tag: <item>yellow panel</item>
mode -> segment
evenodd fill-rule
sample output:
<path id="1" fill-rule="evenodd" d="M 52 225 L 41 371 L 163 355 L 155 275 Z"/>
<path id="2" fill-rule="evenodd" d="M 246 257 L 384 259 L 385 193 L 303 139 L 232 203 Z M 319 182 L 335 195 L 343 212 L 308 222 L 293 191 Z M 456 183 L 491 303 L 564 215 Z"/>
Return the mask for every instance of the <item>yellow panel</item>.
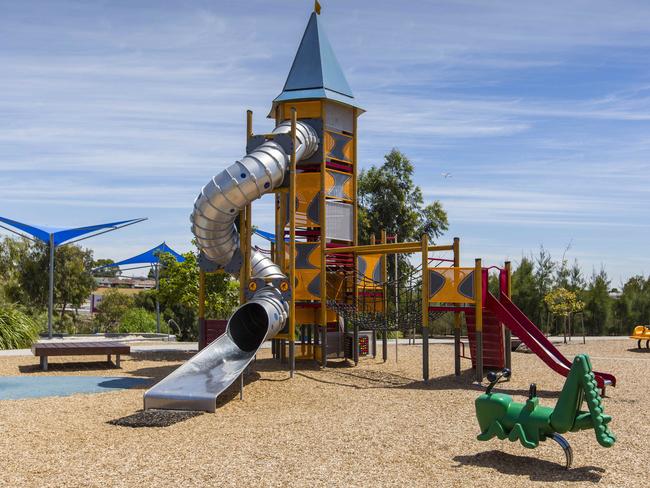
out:
<path id="1" fill-rule="evenodd" d="M 321 225 L 318 220 L 320 212 L 318 195 L 320 191 L 320 173 L 299 173 L 296 180 L 297 212 L 296 218 L 298 225 L 313 227 Z"/>
<path id="2" fill-rule="evenodd" d="M 353 152 L 354 146 L 352 137 L 347 135 L 331 131 L 325 131 L 324 136 L 324 148 L 327 158 L 341 161 L 349 163 L 353 163 Z"/>
<path id="3" fill-rule="evenodd" d="M 297 306 L 295 310 L 295 317 L 296 325 L 302 325 L 313 324 L 317 323 L 317 313 L 319 309 L 315 308 L 304 308 Z"/>
<path id="4" fill-rule="evenodd" d="M 311 325 L 320 323 L 320 309 L 312 307 L 306 308 L 301 307 L 298 305 L 295 310 L 297 315 L 295 317 L 297 325 Z M 327 312 L 327 322 L 333 322 L 337 320 L 337 315 L 335 311 L 328 309 Z"/>
<path id="5" fill-rule="evenodd" d="M 326 172 L 326 181 L 325 185 L 326 191 L 326 195 L 348 201 L 353 201 L 353 175 L 349 173 L 328 169 Z"/>
<path id="6" fill-rule="evenodd" d="M 473 276 L 474 268 L 467 268 L 453 267 L 451 268 L 429 268 L 429 277 L 430 302 L 441 303 L 474 304 L 473 291 Z"/>
<path id="7" fill-rule="evenodd" d="M 371 287 L 378 283 L 380 283 L 382 279 L 382 274 L 381 274 L 383 263 L 383 256 L 380 254 L 367 254 L 369 255 L 357 256 L 357 266 L 358 272 L 361 276 L 359 278 L 359 286 Z M 364 279 L 360 279 L 362 275 Z"/>
<path id="8" fill-rule="evenodd" d="M 290 119 L 291 113 L 291 109 L 295 107 L 297 111 L 297 119 L 312 118 L 321 118 L 321 101 L 305 101 L 303 102 L 287 102 L 282 104 L 283 112 L 283 119 L 285 120 Z"/>
<path id="9" fill-rule="evenodd" d="M 312 291 L 318 291 L 318 289 L 312 288 L 316 282 L 317 283 L 320 272 L 318 269 L 314 270 L 311 269 L 307 270 L 296 270 L 296 281 L 294 289 L 294 295 L 296 300 L 319 300 L 320 298 L 319 293 L 312 293 Z"/>

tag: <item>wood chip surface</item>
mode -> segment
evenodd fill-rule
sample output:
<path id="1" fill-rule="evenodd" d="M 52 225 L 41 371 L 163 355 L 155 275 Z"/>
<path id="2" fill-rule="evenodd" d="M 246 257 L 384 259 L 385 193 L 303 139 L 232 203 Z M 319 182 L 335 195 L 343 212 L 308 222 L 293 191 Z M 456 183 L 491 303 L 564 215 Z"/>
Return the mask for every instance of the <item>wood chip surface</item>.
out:
<path id="1" fill-rule="evenodd" d="M 639 487 L 650 486 L 648 400 L 650 392 L 650 351 L 637 351 L 632 340 L 591 341 L 584 345 L 574 339 L 574 344 L 559 347 L 568 358 L 585 351 L 591 355 L 593 368 L 617 375 L 618 387 L 609 388 L 604 403 L 606 413 L 613 416 L 611 427 L 618 441 L 610 450 L 598 446 L 593 431 L 566 434 L 574 450 L 574 469 L 563 470 L 563 452 L 550 441 L 531 451 L 508 441 L 477 442 L 478 428 L 474 412 L 474 399 L 483 390 L 471 385 L 470 361 L 463 360 L 463 376 L 453 376 L 453 346 L 433 344 L 430 348 L 430 383 L 421 382 L 421 346 L 400 346 L 397 363 L 391 344 L 389 360 L 363 359 L 357 368 L 332 360 L 328 369 L 320 371 L 313 362 L 299 362 L 297 375 L 291 381 L 284 366 L 269 358 L 271 351 L 263 350 L 247 379 L 242 402 L 236 384 L 219 399 L 216 413 L 197 415 L 168 414 L 157 412 L 142 414 L 142 389 L 23 400 L 0 401 L 0 451 L 2 455 L 0 487 L 249 487 L 294 486 L 388 487 L 585 486 Z M 0 357 L 0 375 L 119 375 L 161 379 L 190 355 L 155 353 L 123 357 L 121 371 L 86 357 L 51 358 L 49 372 L 39 372 L 37 357 Z M 530 382 L 536 382 L 542 404 L 553 405 L 564 380 L 531 354 L 513 353 L 513 379 L 498 388 L 523 402 Z"/>

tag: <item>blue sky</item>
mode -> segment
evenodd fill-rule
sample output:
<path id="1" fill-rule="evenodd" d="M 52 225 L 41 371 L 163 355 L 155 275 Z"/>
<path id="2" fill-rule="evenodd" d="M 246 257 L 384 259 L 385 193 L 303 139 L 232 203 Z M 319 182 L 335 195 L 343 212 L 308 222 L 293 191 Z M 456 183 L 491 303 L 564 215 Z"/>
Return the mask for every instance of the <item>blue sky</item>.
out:
<path id="1" fill-rule="evenodd" d="M 587 272 L 604 265 L 616 286 L 620 280 L 637 273 L 650 273 L 650 218 L 650 3 L 643 1 L 490 1 L 416 2 L 324 0 L 322 20 L 353 91 L 367 112 L 359 119 L 361 167 L 377 163 L 394 146 L 412 158 L 426 200 L 440 199 L 449 213 L 451 227 L 446 237 L 460 236 L 463 261 L 468 264 L 480 256 L 490 263 L 519 259 L 544 245 L 558 259 L 569 244 L 568 259 L 577 258 Z M 181 252 L 190 249 L 189 216 L 195 196 L 207 179 L 243 154 L 246 109 L 253 109 L 258 133 L 272 128 L 264 116 L 282 87 L 312 7 L 312 1 L 0 1 L 0 214 L 19 220 L 52 225 L 81 225 L 147 215 L 148 222 L 87 242 L 97 257 L 120 259 L 145 250 L 164 240 Z M 266 198 L 254 207 L 256 225 L 272 227 L 272 202 Z"/>

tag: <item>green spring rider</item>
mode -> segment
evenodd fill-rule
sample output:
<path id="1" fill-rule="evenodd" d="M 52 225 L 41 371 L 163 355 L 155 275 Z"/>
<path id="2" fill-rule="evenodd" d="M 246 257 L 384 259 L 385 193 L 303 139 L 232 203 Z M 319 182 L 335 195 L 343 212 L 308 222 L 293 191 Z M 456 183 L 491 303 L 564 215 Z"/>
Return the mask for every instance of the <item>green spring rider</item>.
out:
<path id="1" fill-rule="evenodd" d="M 538 447 L 539 442 L 551 438 L 559 444 L 565 452 L 567 470 L 571 465 L 573 456 L 571 447 L 568 442 L 561 434 L 594 428 L 597 442 L 604 447 L 611 447 L 616 439 L 607 426 L 612 416 L 606 416 L 588 355 L 576 355 L 558 400 L 554 408 L 539 405 L 535 384 L 530 384 L 529 397 L 525 403 L 514 402 L 511 396 L 500 393 L 492 393 L 492 389 L 499 380 L 510 376 L 510 370 L 505 369 L 500 372 L 490 372 L 487 377 L 490 383 L 485 393 L 475 400 L 476 414 L 481 432 L 476 438 L 481 441 L 486 441 L 496 437 L 502 440 L 519 441 L 524 447 L 532 449 Z M 589 411 L 580 410 L 585 399 Z"/>

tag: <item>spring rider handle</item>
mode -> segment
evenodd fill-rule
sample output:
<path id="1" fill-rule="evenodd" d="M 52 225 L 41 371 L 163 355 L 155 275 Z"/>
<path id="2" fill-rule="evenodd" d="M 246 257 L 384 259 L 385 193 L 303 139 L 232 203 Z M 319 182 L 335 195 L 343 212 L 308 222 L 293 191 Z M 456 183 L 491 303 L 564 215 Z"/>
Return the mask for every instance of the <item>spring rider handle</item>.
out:
<path id="1" fill-rule="evenodd" d="M 511 369 L 505 368 L 498 372 L 491 371 L 487 374 L 487 378 L 490 383 L 489 384 L 486 390 L 486 394 L 490 394 L 494 386 L 498 383 L 501 378 L 508 379 L 511 375 Z"/>

